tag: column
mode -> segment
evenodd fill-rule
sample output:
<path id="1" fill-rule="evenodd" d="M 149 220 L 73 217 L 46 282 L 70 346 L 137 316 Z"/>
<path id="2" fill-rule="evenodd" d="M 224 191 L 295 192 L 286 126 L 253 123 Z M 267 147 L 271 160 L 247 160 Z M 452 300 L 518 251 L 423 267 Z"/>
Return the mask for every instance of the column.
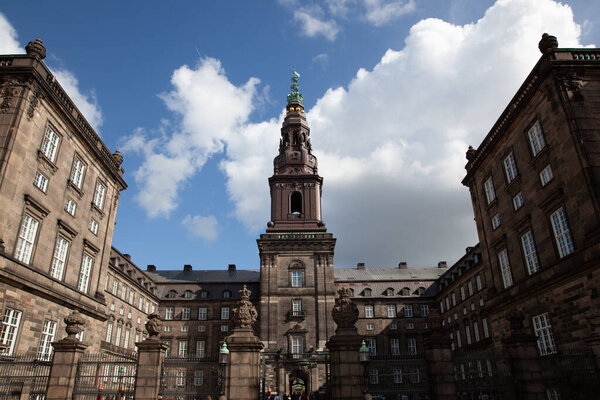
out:
<path id="1" fill-rule="evenodd" d="M 138 348 L 138 362 L 136 370 L 135 392 L 134 396 L 136 400 L 157 400 L 160 391 L 161 381 L 161 373 L 165 355 L 166 345 L 163 344 L 159 336 L 161 329 L 160 317 L 158 313 L 153 313 L 148 316 L 148 320 L 145 325 L 150 336 L 145 341 L 134 343 Z"/>
<path id="2" fill-rule="evenodd" d="M 456 398 L 456 390 L 453 369 L 452 353 L 449 338 L 442 334 L 441 327 L 441 317 L 437 309 L 431 309 L 428 321 L 431 328 L 431 332 L 430 336 L 424 339 L 424 346 L 425 354 L 431 387 L 432 398 L 438 400 L 448 400 Z"/>

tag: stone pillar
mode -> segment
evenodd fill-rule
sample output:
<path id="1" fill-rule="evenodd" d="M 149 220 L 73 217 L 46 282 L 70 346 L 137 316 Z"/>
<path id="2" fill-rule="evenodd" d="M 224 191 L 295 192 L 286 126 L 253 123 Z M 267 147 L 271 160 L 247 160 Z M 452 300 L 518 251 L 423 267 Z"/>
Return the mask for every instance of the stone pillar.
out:
<path id="1" fill-rule="evenodd" d="M 589 325 L 590 329 L 590 335 L 584 338 L 585 343 L 590 347 L 595 357 L 596 368 L 600 371 L 600 307 L 596 304 L 592 304 L 589 310 L 585 313 L 585 317 Z"/>
<path id="2" fill-rule="evenodd" d="M 431 309 L 428 321 L 431 328 L 431 332 L 430 336 L 424 339 L 424 346 L 425 354 L 431 387 L 432 398 L 436 400 L 445 400 L 456 399 L 456 388 L 454 379 L 451 343 L 450 339 L 442 333 L 441 326 L 441 317 L 437 309 Z"/>
<path id="3" fill-rule="evenodd" d="M 542 380 L 537 344 L 537 337 L 533 334 L 525 330 L 523 322 L 525 315 L 516 309 L 508 313 L 506 317 L 510 323 L 510 332 L 508 337 L 502 340 L 504 346 L 511 359 L 513 368 L 513 381 L 520 400 L 539 400 L 546 399 L 545 387 Z"/>
<path id="4" fill-rule="evenodd" d="M 359 350 L 361 346 L 362 338 L 357 332 L 355 324 L 358 318 L 358 309 L 349 297 L 351 291 L 347 288 L 340 288 L 338 292 L 339 296 L 332 311 L 333 318 L 337 325 L 335 333 L 327 343 L 330 360 L 330 398 L 334 399 L 355 400 L 363 400 L 365 393 L 365 383 L 364 367 L 359 360 Z"/>
<path id="5" fill-rule="evenodd" d="M 150 336 L 145 341 L 134 343 L 138 348 L 138 362 L 136 370 L 135 392 L 134 396 L 135 400 L 157 400 L 159 394 L 161 383 L 161 373 L 165 355 L 166 345 L 163 344 L 159 336 L 161 330 L 160 317 L 158 313 L 153 313 L 148 316 L 148 320 L 145 325 Z"/>
<path id="6" fill-rule="evenodd" d="M 85 321 L 76 310 L 64 319 L 66 326 L 67 337 L 59 341 L 52 343 L 53 349 L 53 356 L 46 394 L 46 400 L 68 400 L 72 399 L 76 378 L 77 369 L 79 360 L 88 346 L 80 341 L 75 335 L 82 331 Z"/>
<path id="7" fill-rule="evenodd" d="M 251 293 L 245 286 L 239 292 L 240 300 L 237 305 L 232 311 L 235 327 L 230 335 L 225 339 L 229 352 L 229 360 L 225 372 L 225 398 L 235 400 L 255 400 L 259 398 L 260 368 L 260 353 L 263 347 L 262 342 L 255 336 L 252 326 L 256 320 L 257 314 L 256 310 L 249 300 Z"/>

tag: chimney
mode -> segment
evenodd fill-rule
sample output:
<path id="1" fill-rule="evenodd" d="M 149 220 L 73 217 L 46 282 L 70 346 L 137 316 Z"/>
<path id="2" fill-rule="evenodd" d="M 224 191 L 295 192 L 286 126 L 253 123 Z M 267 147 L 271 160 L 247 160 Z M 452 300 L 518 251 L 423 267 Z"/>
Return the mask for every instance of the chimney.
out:
<path id="1" fill-rule="evenodd" d="M 407 269 L 407 262 L 399 262 L 398 267 L 400 269 Z"/>
<path id="2" fill-rule="evenodd" d="M 192 270 L 192 265 L 186 264 L 184 266 L 184 272 L 191 272 Z"/>
<path id="3" fill-rule="evenodd" d="M 438 268 L 447 268 L 447 262 L 445 261 L 442 261 L 438 262 Z"/>
<path id="4" fill-rule="evenodd" d="M 229 264 L 228 266 L 228 270 L 229 272 L 236 271 L 236 264 Z"/>
<path id="5" fill-rule="evenodd" d="M 360 262 L 362 263 L 357 263 L 357 270 L 364 270 L 365 268 L 365 263 Z"/>
<path id="6" fill-rule="evenodd" d="M 123 254 L 123 255 L 126 259 L 130 261 L 131 259 L 131 255 L 129 254 Z"/>
<path id="7" fill-rule="evenodd" d="M 156 270 L 156 266 L 154 265 L 147 265 L 147 271 L 150 272 L 155 272 Z"/>

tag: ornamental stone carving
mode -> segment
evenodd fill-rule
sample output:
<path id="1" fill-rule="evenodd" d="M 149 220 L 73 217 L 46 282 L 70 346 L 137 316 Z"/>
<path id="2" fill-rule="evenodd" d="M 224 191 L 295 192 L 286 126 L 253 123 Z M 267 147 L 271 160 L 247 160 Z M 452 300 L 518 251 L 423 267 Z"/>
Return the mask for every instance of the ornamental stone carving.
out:
<path id="1" fill-rule="evenodd" d="M 45 58 L 46 56 L 46 49 L 41 38 L 37 38 L 35 41 L 31 41 L 27 44 L 26 48 L 26 52 L 27 54 L 36 58 L 40 60 Z"/>
<path id="2" fill-rule="evenodd" d="M 154 339 L 158 338 L 159 333 L 160 335 L 162 325 L 161 322 L 160 315 L 155 312 L 148 315 L 148 320 L 145 324 L 145 326 L 146 330 L 150 336 L 150 338 L 154 338 Z"/>
<path id="3" fill-rule="evenodd" d="M 77 310 L 73 310 L 73 312 L 63 319 L 66 325 L 65 330 L 68 335 L 66 339 L 76 341 L 80 340 L 75 336 L 84 330 L 83 329 L 85 324 L 85 320 L 81 314 Z"/>
<path id="4" fill-rule="evenodd" d="M 359 315 L 358 307 L 350 300 L 351 289 L 342 287 L 338 290 L 339 298 L 337 299 L 332 311 L 333 318 L 338 327 L 338 331 L 341 328 L 354 328 Z"/>
<path id="5" fill-rule="evenodd" d="M 247 288 L 245 284 L 242 289 L 238 291 L 240 298 L 236 307 L 232 311 L 234 322 L 236 327 L 247 328 L 251 328 L 254 323 L 256 322 L 258 314 L 255 308 L 249 300 L 251 293 Z"/>

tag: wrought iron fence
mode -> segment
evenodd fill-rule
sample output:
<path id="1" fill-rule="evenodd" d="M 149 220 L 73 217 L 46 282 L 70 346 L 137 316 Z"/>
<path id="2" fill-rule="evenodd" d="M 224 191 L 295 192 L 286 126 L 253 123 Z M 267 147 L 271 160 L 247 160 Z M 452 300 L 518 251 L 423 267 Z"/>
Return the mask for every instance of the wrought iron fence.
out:
<path id="1" fill-rule="evenodd" d="M 511 358 L 506 354 L 491 351 L 483 353 L 462 355 L 463 354 L 455 354 L 453 359 L 454 365 L 454 377 L 457 393 L 457 398 L 467 400 L 485 400 L 492 399 L 499 400 L 516 398 L 516 394 L 511 369 Z"/>
<path id="2" fill-rule="evenodd" d="M 547 392 L 549 398 L 576 399 L 597 399 L 600 392 L 600 374 L 595 363 L 595 356 L 589 349 L 571 348 L 564 348 L 556 353 L 540 357 L 540 364 L 542 375 Z"/>
<path id="3" fill-rule="evenodd" d="M 79 361 L 77 368 L 75 386 L 73 396 L 73 400 L 120 400 L 133 399 L 137 364 L 137 356 L 135 353 L 128 356 L 123 355 L 101 354 L 84 354 Z"/>
<path id="4" fill-rule="evenodd" d="M 51 363 L 47 361 L 38 360 L 36 356 L 30 355 L 0 355 L 0 399 L 5 400 L 18 400 L 23 398 L 27 393 L 30 400 L 39 400 L 44 398 L 50 372 Z"/>
<path id="5" fill-rule="evenodd" d="M 372 395 L 372 399 L 385 400 L 412 400 L 429 398 L 430 394 L 430 385 L 425 355 L 423 353 L 411 354 L 379 354 L 370 357 L 365 369 L 365 391 Z"/>
<path id="6" fill-rule="evenodd" d="M 168 357 L 164 359 L 161 381 L 161 390 L 160 394 L 164 400 L 204 400 L 209 395 L 215 399 L 221 394 L 224 388 L 223 375 L 223 368 L 218 362 L 217 357 L 206 357 L 200 358 L 191 356 L 182 358 L 178 357 Z"/>

